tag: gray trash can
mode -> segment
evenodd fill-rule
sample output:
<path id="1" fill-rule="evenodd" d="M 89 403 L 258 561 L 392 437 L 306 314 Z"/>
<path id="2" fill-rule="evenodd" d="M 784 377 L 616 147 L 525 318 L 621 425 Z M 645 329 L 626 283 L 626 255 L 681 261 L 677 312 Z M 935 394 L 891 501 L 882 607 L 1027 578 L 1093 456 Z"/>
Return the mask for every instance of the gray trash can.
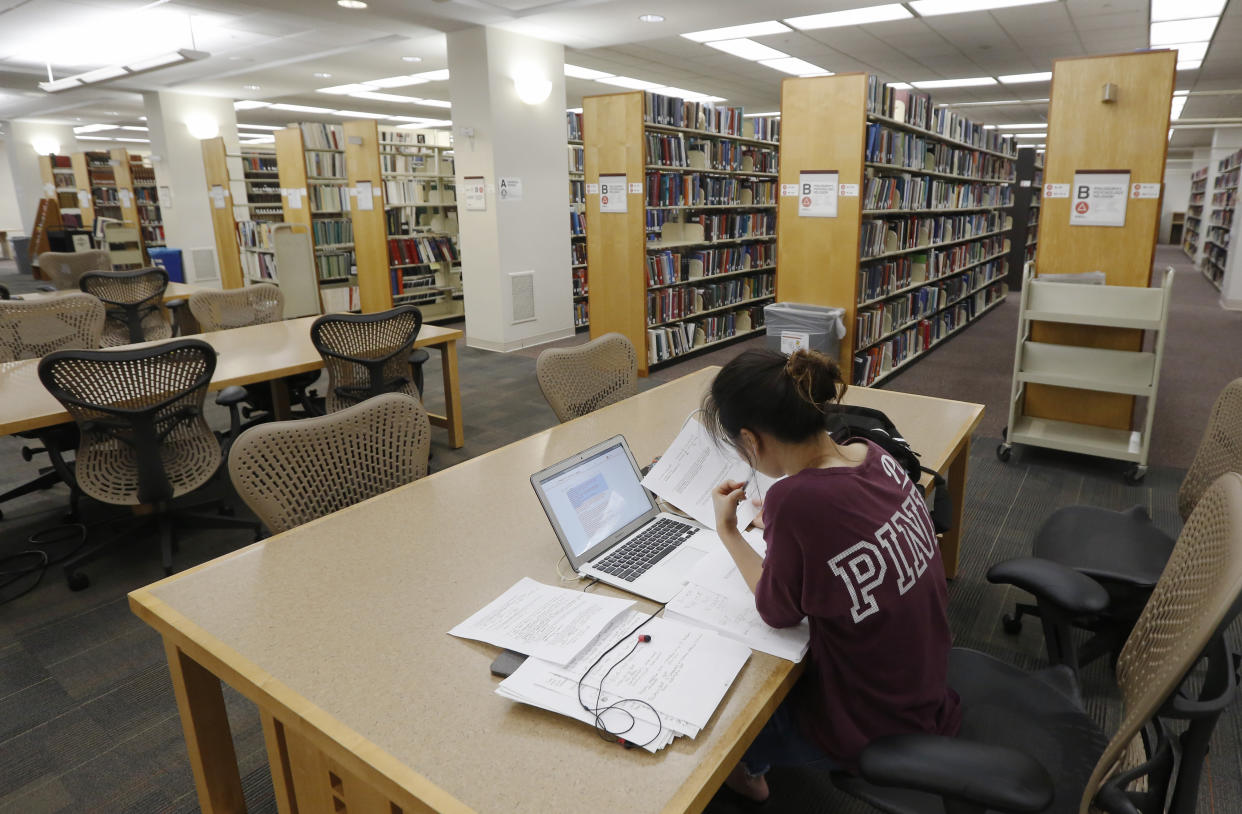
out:
<path id="1" fill-rule="evenodd" d="M 30 237 L 14 237 L 9 239 L 13 248 L 13 252 L 19 274 L 30 276 L 33 274 L 31 259 L 29 255 L 29 249 Z"/>
<path id="2" fill-rule="evenodd" d="M 788 353 L 800 348 L 808 348 L 825 354 L 834 360 L 838 358 L 840 339 L 845 336 L 844 308 L 793 303 L 774 303 L 765 306 L 765 323 L 768 348 Z"/>

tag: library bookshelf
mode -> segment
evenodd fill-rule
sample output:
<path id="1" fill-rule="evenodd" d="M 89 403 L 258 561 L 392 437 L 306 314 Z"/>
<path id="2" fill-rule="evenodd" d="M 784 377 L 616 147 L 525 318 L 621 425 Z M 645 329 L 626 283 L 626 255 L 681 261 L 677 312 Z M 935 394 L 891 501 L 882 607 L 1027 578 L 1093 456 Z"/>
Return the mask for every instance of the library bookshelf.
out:
<path id="1" fill-rule="evenodd" d="M 1217 290 L 1221 290 L 1229 258 L 1232 228 L 1239 190 L 1239 177 L 1242 172 L 1242 149 L 1218 162 L 1212 193 L 1211 212 L 1207 224 L 1201 271 Z"/>
<path id="2" fill-rule="evenodd" d="M 645 376 L 651 367 L 763 331 L 763 305 L 775 299 L 776 178 L 778 154 L 776 141 L 753 137 L 777 126 L 767 120 L 745 119 L 741 108 L 720 107 L 637 91 L 588 97 L 583 101 L 584 169 L 587 256 L 590 270 L 588 301 L 592 337 L 615 331 L 628 337 L 639 351 L 639 374 Z M 623 199 L 625 212 L 614 211 Z M 602 193 L 601 182 L 611 186 Z"/>
<path id="3" fill-rule="evenodd" d="M 278 282 L 278 271 L 272 227 L 284 221 L 284 215 L 275 148 L 262 145 L 245 145 L 240 152 L 242 183 L 245 196 L 244 203 L 235 202 L 235 209 L 244 207 L 245 211 L 236 214 L 236 234 L 243 277 L 248 282 Z"/>
<path id="4" fill-rule="evenodd" d="M 1016 176 L 1013 192 L 1013 208 L 1011 212 L 1013 227 L 1010 237 L 1010 252 L 1008 258 L 1007 282 L 1011 291 L 1019 290 L 1023 284 L 1025 265 L 1034 261 L 1037 252 L 1039 216 L 1042 199 L 1043 171 L 1042 155 L 1032 147 L 1019 148 L 1016 163 Z"/>
<path id="5" fill-rule="evenodd" d="M 1192 261 L 1196 261 L 1199 250 L 1204 219 L 1204 211 L 1206 195 L 1208 167 L 1204 166 L 1192 174 L 1190 190 L 1185 219 L 1183 246 L 1183 250 Z"/>
<path id="6" fill-rule="evenodd" d="M 583 113 L 569 110 L 566 114 L 567 124 L 567 150 L 569 181 L 569 219 L 570 227 L 572 291 L 575 329 L 580 331 L 589 328 L 589 275 L 585 228 L 585 166 L 583 136 Z"/>
<path id="7" fill-rule="evenodd" d="M 145 249 L 166 247 L 166 240 L 163 218 L 154 168 L 141 157 L 136 155 L 129 155 L 127 160 L 135 208 L 137 212 L 140 237 Z"/>
<path id="8" fill-rule="evenodd" d="M 935 108 L 927 94 L 893 89 L 862 73 L 824 77 L 784 79 L 782 89 L 780 183 L 790 194 L 780 196 L 777 248 L 783 269 L 777 279 L 778 300 L 844 308 L 845 335 L 840 343 L 840 363 L 855 384 L 874 386 L 907 366 L 1005 300 L 1016 152 L 1011 141 L 947 108 Z M 801 217 L 799 192 L 804 172 L 836 172 L 839 190 L 836 217 Z"/>
<path id="9" fill-rule="evenodd" d="M 44 197 L 57 199 L 62 224 L 64 228 L 81 228 L 83 224 L 76 179 L 71 156 L 65 155 L 48 154 L 39 156 L 39 163 L 41 179 L 44 185 Z"/>

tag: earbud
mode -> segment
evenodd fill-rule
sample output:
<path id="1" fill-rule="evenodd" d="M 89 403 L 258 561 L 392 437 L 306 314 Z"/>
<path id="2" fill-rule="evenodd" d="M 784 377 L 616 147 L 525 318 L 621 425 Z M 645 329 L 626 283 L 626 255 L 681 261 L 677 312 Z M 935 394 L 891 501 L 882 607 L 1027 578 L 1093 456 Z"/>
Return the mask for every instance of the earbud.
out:
<path id="1" fill-rule="evenodd" d="M 651 642 L 651 636 L 647 634 L 640 634 L 638 637 L 638 641 L 642 643 Z"/>

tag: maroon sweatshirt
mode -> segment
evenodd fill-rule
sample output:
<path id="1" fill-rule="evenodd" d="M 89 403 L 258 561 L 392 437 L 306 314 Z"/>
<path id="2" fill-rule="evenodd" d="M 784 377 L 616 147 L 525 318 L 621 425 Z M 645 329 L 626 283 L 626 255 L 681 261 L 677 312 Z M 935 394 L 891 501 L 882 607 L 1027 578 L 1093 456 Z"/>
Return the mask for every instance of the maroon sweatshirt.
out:
<path id="1" fill-rule="evenodd" d="M 854 770 L 860 752 L 871 740 L 887 734 L 912 733 L 956 734 L 961 718 L 959 697 L 945 684 L 950 646 L 945 575 L 932 522 L 920 491 L 893 458 L 869 441 L 866 460 L 856 467 L 810 468 L 777 482 L 767 492 L 763 512 L 767 553 L 756 591 L 756 609 L 768 625 L 785 628 L 810 619 L 810 662 L 794 698 L 802 731 L 838 763 Z"/>

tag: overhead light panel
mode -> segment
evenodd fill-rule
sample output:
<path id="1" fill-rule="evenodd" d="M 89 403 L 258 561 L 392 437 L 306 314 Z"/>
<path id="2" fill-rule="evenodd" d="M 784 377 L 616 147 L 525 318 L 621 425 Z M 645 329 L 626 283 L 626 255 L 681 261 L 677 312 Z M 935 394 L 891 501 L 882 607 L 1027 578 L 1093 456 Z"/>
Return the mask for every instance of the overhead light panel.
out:
<path id="1" fill-rule="evenodd" d="M 100 68 L 85 72 L 77 75 L 77 80 L 82 84 L 90 84 L 104 81 L 126 75 L 127 72 L 124 66 L 118 65 L 113 65 Z"/>
<path id="2" fill-rule="evenodd" d="M 234 102 L 234 110 L 243 110 L 263 108 L 272 106 L 272 103 L 263 101 L 251 100 L 240 100 Z"/>
<path id="3" fill-rule="evenodd" d="M 1194 42 L 1167 46 L 1168 48 L 1175 49 L 1178 54 L 1177 58 L 1179 62 L 1195 60 L 1201 60 L 1205 57 L 1209 42 Z"/>
<path id="4" fill-rule="evenodd" d="M 361 118 L 384 119 L 390 118 L 385 114 L 381 114 L 369 112 L 348 110 L 334 110 L 333 113 L 340 116 L 352 118 Z"/>
<path id="5" fill-rule="evenodd" d="M 1180 43 L 1186 43 L 1210 41 L 1213 35 L 1218 21 L 1217 17 L 1202 18 L 1153 23 L 1150 27 L 1150 46 L 1155 47 L 1171 46 Z"/>
<path id="6" fill-rule="evenodd" d="M 1020 124 L 1000 124 L 996 125 L 997 128 L 1009 130 L 1046 128 L 1048 124 L 1044 123 L 1024 123 Z"/>
<path id="7" fill-rule="evenodd" d="M 770 68 L 800 77 L 823 76 L 828 76 L 833 74 L 818 66 L 801 59 L 793 57 L 783 57 L 785 58 L 760 60 L 760 64 Z"/>
<path id="8" fill-rule="evenodd" d="M 75 134 L 83 134 L 109 130 L 118 129 L 117 125 L 101 123 L 93 123 L 72 128 Z"/>
<path id="9" fill-rule="evenodd" d="M 992 10 L 1051 2 L 1056 0 L 913 0 L 907 4 L 921 16 L 932 16 Z"/>
<path id="10" fill-rule="evenodd" d="M 325 114 L 332 113 L 333 109 L 321 107 L 281 103 L 271 104 L 272 109 L 294 112 L 310 113 Z"/>
<path id="11" fill-rule="evenodd" d="M 659 83 L 647 81 L 625 76 L 614 76 L 599 79 L 595 81 L 605 84 L 640 90 L 655 90 L 664 86 Z"/>
<path id="12" fill-rule="evenodd" d="M 1179 118 L 1185 106 L 1188 97 L 1181 96 L 1183 97 L 1175 97 L 1172 99 L 1171 112 L 1171 118 L 1175 120 Z"/>
<path id="13" fill-rule="evenodd" d="M 1194 70 L 1200 68 L 1202 64 L 1202 60 L 1190 60 L 1186 61 L 1179 61 L 1176 66 L 1176 70 Z"/>
<path id="14" fill-rule="evenodd" d="M 569 77 L 590 80 L 595 80 L 613 76 L 613 74 L 606 72 L 573 65 L 564 64 L 564 74 Z"/>
<path id="15" fill-rule="evenodd" d="M 267 125 L 255 124 L 239 124 L 236 126 L 240 129 L 275 131 L 286 129 L 282 126 Z"/>
<path id="16" fill-rule="evenodd" d="M 142 143 L 150 143 L 149 139 L 130 137 L 116 137 L 111 140 L 119 142 Z"/>
<path id="17" fill-rule="evenodd" d="M 892 82 L 887 84 L 888 86 L 895 89 L 911 89 L 914 87 L 910 83 L 902 82 Z"/>
<path id="18" fill-rule="evenodd" d="M 435 81 L 441 81 L 449 79 L 450 74 L 448 69 L 440 69 L 410 75 L 410 78 L 428 82 Z"/>
<path id="19" fill-rule="evenodd" d="M 376 101 L 388 102 L 406 104 L 416 103 L 420 101 L 417 97 L 408 96 L 371 91 L 350 92 L 349 97 L 361 98 Z"/>
<path id="20" fill-rule="evenodd" d="M 447 109 L 451 108 L 452 105 L 450 101 L 434 99 L 421 98 L 416 101 L 415 104 L 423 106 Z"/>
<path id="21" fill-rule="evenodd" d="M 676 97 L 691 102 L 721 102 L 727 100 L 723 97 L 715 96 L 691 90 L 670 86 L 666 86 L 657 89 L 657 93 L 668 96 Z"/>
<path id="22" fill-rule="evenodd" d="M 1156 22 L 1219 16 L 1224 8 L 1227 0 L 1150 0 L 1150 22 Z"/>
<path id="23" fill-rule="evenodd" d="M 785 58 L 787 54 L 752 40 L 744 38 L 715 41 L 703 43 L 710 47 L 741 58 L 754 61 Z"/>
<path id="24" fill-rule="evenodd" d="M 1010 137 L 1020 139 L 1042 139 L 1046 138 L 1047 133 L 1024 133 L 1022 134 L 1006 134 Z"/>
<path id="25" fill-rule="evenodd" d="M 915 88 L 924 89 L 968 87 L 985 86 L 998 84 L 993 77 L 975 77 L 973 78 L 950 79 L 936 80 L 927 80 L 912 83 Z"/>
<path id="26" fill-rule="evenodd" d="M 405 87 L 428 82 L 430 80 L 410 75 L 403 75 L 372 80 L 368 80 L 365 84 L 374 88 L 388 89 L 392 88 Z"/>
<path id="27" fill-rule="evenodd" d="M 751 113 L 747 113 L 743 115 L 743 118 L 770 117 L 775 117 L 777 118 L 782 117 L 780 111 L 771 111 L 773 112 Z"/>
<path id="28" fill-rule="evenodd" d="M 345 95 L 361 91 L 373 90 L 373 86 L 367 84 L 357 83 L 326 87 L 317 89 L 316 92 L 335 95 Z"/>
<path id="29" fill-rule="evenodd" d="M 914 17 L 901 3 L 890 4 L 795 17 L 785 19 L 785 22 L 799 30 L 812 30 L 825 28 L 868 24 L 910 18 Z"/>
<path id="30" fill-rule="evenodd" d="M 145 126 L 121 126 L 120 128 L 121 130 L 137 132 L 149 132 L 149 128 Z"/>
<path id="31" fill-rule="evenodd" d="M 51 80 L 39 83 L 39 87 L 46 92 L 52 93 L 146 72 L 151 70 L 203 59 L 210 56 L 207 52 L 190 49 L 181 49 L 176 51 L 154 56 L 138 59 L 131 63 L 112 65 L 103 67 L 57 80 Z"/>
<path id="32" fill-rule="evenodd" d="M 1005 75 L 997 77 L 1002 84 L 1019 84 L 1049 81 L 1052 79 L 1052 71 L 1011 75 Z"/>
<path id="33" fill-rule="evenodd" d="M 712 41 L 759 36 L 784 33 L 790 30 L 788 26 L 776 21 L 761 22 L 685 33 L 680 36 L 701 43 Z"/>

